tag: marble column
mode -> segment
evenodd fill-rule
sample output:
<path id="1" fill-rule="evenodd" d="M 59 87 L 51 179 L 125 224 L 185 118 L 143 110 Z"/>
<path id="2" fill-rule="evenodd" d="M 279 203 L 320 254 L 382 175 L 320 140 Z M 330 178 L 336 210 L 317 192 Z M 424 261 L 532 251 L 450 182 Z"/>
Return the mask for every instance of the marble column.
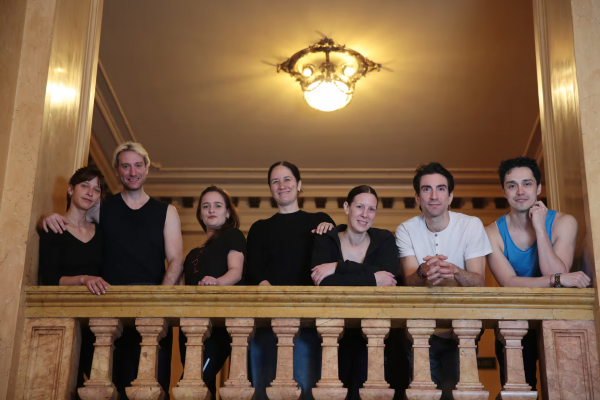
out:
<path id="1" fill-rule="evenodd" d="M 187 338 L 186 347 L 186 356 L 183 379 L 179 381 L 178 386 L 172 389 L 173 397 L 177 400 L 204 400 L 210 397 L 210 393 L 203 380 L 203 372 L 204 362 L 203 358 L 204 342 L 210 335 L 212 326 L 209 318 L 181 318 L 180 323 L 180 328 Z"/>
<path id="2" fill-rule="evenodd" d="M 323 319 L 317 318 L 316 323 L 317 330 L 322 340 L 322 366 L 321 379 L 312 390 L 313 395 L 316 400 L 342 400 L 346 398 L 348 389 L 343 387 L 343 383 L 339 380 L 338 363 L 338 341 L 342 336 L 344 328 L 344 319 Z"/>
<path id="3" fill-rule="evenodd" d="M 94 400 L 98 399 L 117 400 L 119 396 L 116 388 L 112 382 L 114 341 L 121 336 L 123 329 L 122 325 L 119 319 L 115 318 L 90 318 L 89 323 L 91 331 L 95 334 L 96 338 L 94 345 L 94 353 L 90 378 L 88 381 L 84 382 L 84 387 L 78 389 L 79 396 L 84 400 Z"/>
<path id="4" fill-rule="evenodd" d="M 489 391 L 483 391 L 484 387 L 479 381 L 477 363 L 477 346 L 475 340 L 481 333 L 482 325 L 482 321 L 478 320 L 452 320 L 453 337 L 458 341 L 460 365 L 460 379 L 454 391 L 453 389 L 453 396 L 455 400 L 487 400 L 489 397 Z"/>
<path id="5" fill-rule="evenodd" d="M 294 319 L 283 318 L 272 320 L 273 331 L 276 335 L 278 340 L 277 365 L 276 378 L 266 390 L 269 400 L 296 400 L 300 398 L 301 394 L 301 390 L 293 378 L 293 356 L 294 346 L 293 339 L 298 335 L 300 324 L 300 319 Z"/>
<path id="6" fill-rule="evenodd" d="M 528 321 L 499 321 L 496 332 L 497 337 L 505 346 L 504 352 L 506 371 L 506 383 L 497 398 L 500 399 L 512 399 L 516 400 L 537 399 L 538 394 L 526 383 L 521 342 L 523 338 L 528 332 Z"/>
<path id="7" fill-rule="evenodd" d="M 385 381 L 384 372 L 384 341 L 390 331 L 391 323 L 391 319 L 362 319 L 361 324 L 362 330 L 368 341 L 368 379 L 359 391 L 361 399 L 366 400 L 391 400 L 394 396 L 395 390 L 390 388 L 390 385 Z"/>
<path id="8" fill-rule="evenodd" d="M 0 395 L 1 399 L 21 400 L 32 399 L 68 399 L 75 398 L 80 346 L 81 341 L 79 323 L 76 319 L 69 318 L 26 318 L 25 323 L 15 395 L 10 397 Z"/>
<path id="9" fill-rule="evenodd" d="M 431 375 L 429 353 L 429 341 L 431 336 L 434 332 L 436 325 L 436 320 L 407 320 L 407 329 L 406 327 L 407 336 L 413 343 L 412 349 L 413 353 L 413 373 L 412 382 L 406 391 L 405 395 L 408 400 L 439 400 L 442 394 L 441 390 L 437 389 L 435 384 L 431 379 Z"/>
<path id="10" fill-rule="evenodd" d="M 254 318 L 226 318 L 226 327 L 232 339 L 232 348 L 230 360 L 230 369 L 229 378 L 219 390 L 220 397 L 226 400 L 250 400 L 254 395 L 255 389 L 251 387 L 251 383 L 248 379 L 248 375 L 247 371 L 248 365 L 247 355 L 248 351 L 248 342 L 254 332 Z"/>
<path id="11" fill-rule="evenodd" d="M 137 379 L 132 382 L 132 387 L 126 387 L 126 394 L 130 400 L 161 400 L 165 398 L 165 393 L 157 380 L 158 357 L 159 341 L 166 336 L 168 326 L 166 320 L 162 318 L 136 318 L 135 322 L 136 328 L 142 337 L 141 350 Z"/>

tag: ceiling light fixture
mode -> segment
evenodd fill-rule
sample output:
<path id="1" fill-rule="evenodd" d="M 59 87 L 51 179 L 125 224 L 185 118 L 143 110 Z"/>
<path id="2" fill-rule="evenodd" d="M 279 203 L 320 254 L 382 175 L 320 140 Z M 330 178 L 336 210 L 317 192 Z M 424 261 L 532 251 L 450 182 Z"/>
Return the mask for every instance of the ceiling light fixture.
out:
<path id="1" fill-rule="evenodd" d="M 287 60 L 277 66 L 277 72 L 283 71 L 288 73 L 299 82 L 304 93 L 304 97 L 308 105 L 318 110 L 328 112 L 337 110 L 346 106 L 352 99 L 357 81 L 371 71 L 380 70 L 381 64 L 375 63 L 356 51 L 335 43 L 332 39 L 324 38 L 314 45 L 300 51 L 296 53 Z"/>

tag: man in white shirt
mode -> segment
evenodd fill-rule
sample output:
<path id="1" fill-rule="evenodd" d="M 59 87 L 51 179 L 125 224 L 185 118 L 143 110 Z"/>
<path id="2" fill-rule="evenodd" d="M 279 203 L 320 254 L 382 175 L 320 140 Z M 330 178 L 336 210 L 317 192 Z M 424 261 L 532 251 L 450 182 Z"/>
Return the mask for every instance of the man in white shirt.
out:
<path id="1" fill-rule="evenodd" d="M 485 256 L 493 252 L 482 222 L 478 218 L 448 211 L 453 198 L 454 181 L 450 172 L 437 162 L 418 167 L 413 182 L 416 203 L 423 212 L 423 215 L 415 217 L 401 224 L 396 231 L 396 242 L 398 246 L 405 286 L 446 286 L 485 287 Z M 433 380 L 443 392 L 442 399 L 451 399 L 453 390 L 459 378 L 458 348 L 456 342 L 451 338 L 449 330 L 437 329 L 430 342 L 431 375 Z M 409 360 L 412 366 L 412 351 L 409 351 Z"/>

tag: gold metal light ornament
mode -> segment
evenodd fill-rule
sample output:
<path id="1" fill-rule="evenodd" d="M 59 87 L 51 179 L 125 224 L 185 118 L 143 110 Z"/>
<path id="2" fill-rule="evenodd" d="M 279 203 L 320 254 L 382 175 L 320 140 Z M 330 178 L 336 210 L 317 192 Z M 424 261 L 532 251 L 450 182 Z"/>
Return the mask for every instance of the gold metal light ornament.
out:
<path id="1" fill-rule="evenodd" d="M 277 66 L 277 72 L 283 71 L 288 73 L 299 82 L 304 93 L 304 97 L 308 105 L 318 110 L 328 112 L 343 108 L 350 102 L 353 96 L 356 82 L 368 73 L 375 70 L 379 71 L 381 66 L 368 59 L 358 52 L 336 43 L 332 39 L 324 38 L 315 44 L 296 53 L 287 60 Z"/>

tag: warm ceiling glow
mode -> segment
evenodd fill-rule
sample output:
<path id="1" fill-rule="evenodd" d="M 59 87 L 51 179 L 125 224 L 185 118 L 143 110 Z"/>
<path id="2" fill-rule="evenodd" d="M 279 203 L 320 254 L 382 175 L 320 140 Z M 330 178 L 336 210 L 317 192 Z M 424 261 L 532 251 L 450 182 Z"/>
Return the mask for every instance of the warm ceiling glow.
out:
<path id="1" fill-rule="evenodd" d="M 346 106 L 352 99 L 356 82 L 368 73 L 375 70 L 379 71 L 380 65 L 373 62 L 356 51 L 335 43 L 332 39 L 324 38 L 316 44 L 296 53 L 283 63 L 277 66 L 277 72 L 282 70 L 288 73 L 300 83 L 306 102 L 312 107 L 318 110 L 328 112 L 337 110 Z"/>
<path id="2" fill-rule="evenodd" d="M 352 93 L 348 93 L 348 86 L 342 82 L 329 82 L 319 81 L 310 85 L 304 93 L 304 97 L 307 103 L 312 107 L 320 111 L 329 112 L 343 108 L 349 103 L 352 98 Z"/>

